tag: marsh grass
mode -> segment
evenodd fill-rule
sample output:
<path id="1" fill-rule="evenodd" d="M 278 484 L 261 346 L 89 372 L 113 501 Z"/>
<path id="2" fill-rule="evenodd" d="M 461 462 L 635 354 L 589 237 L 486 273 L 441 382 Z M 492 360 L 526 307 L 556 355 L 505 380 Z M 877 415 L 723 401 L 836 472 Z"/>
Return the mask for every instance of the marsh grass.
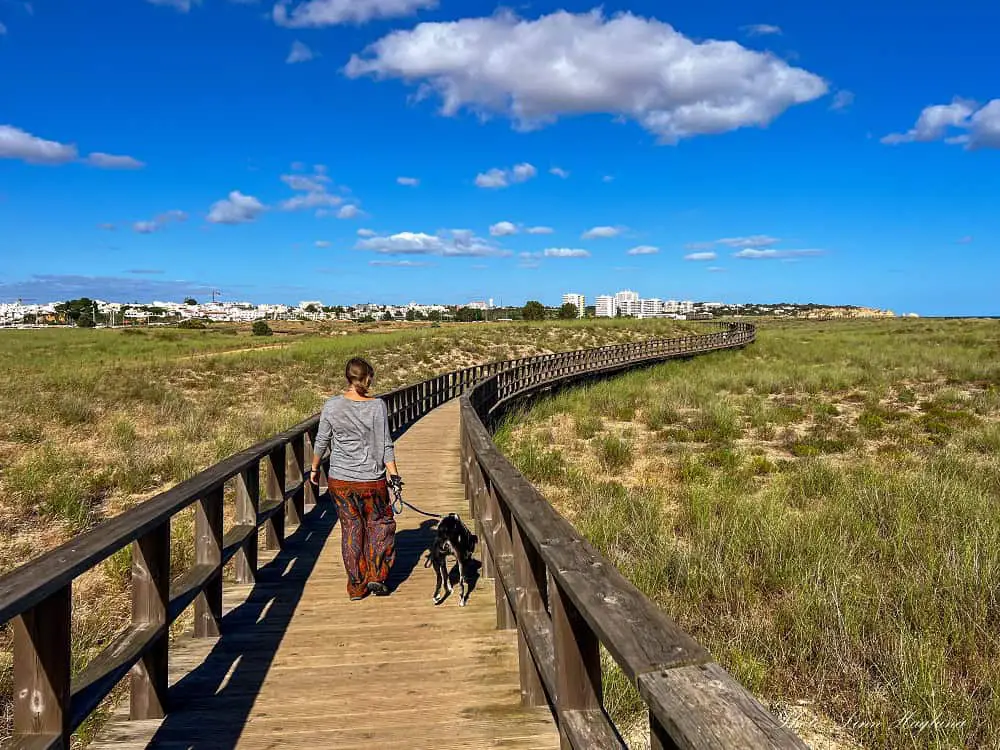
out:
<path id="1" fill-rule="evenodd" d="M 773 706 L 807 703 L 837 721 L 866 746 L 898 748 L 1000 747 L 1000 698 L 994 676 L 1000 669 L 1000 543 L 1000 355 L 1000 324 L 993 320 L 767 324 L 749 349 L 666 365 L 567 393 L 539 405 L 549 422 L 563 414 L 616 423 L 614 429 L 595 429 L 587 444 L 558 445 L 567 468 L 563 480 L 574 498 L 572 517 L 579 530 L 714 655 L 735 677 Z M 654 482 L 631 464 L 591 460 L 621 432 L 621 414 L 636 413 L 635 450 L 667 463 Z M 605 664 L 615 715 L 630 726 L 641 707 L 622 685 L 620 672 Z M 534 410 L 507 428 L 504 447 L 517 465 L 521 442 L 532 440 L 539 427 Z M 609 465 L 617 466 L 614 482 L 606 481 Z"/>
<path id="2" fill-rule="evenodd" d="M 570 322 L 554 324 L 407 326 L 327 326 L 275 325 L 275 336 L 260 340 L 234 328 L 196 330 L 158 329 L 1 331 L 0 353 L 0 481 L 0 574 L 42 553 L 206 467 L 280 431 L 318 411 L 325 398 L 341 388 L 343 361 L 358 353 L 371 359 L 377 371 L 376 389 L 384 391 L 443 372 L 484 362 L 675 334 L 693 326 L 661 321 Z M 115 636 L 118 621 L 128 612 L 130 557 L 122 550 L 81 579 L 79 589 L 104 601 L 75 608 L 74 664 L 82 664 Z M 540 443 L 522 453 L 534 482 L 563 482 L 567 473 L 560 449 Z M 193 561 L 193 517 L 188 510 L 172 522 L 172 557 L 175 574 Z M 0 700 L 9 707 L 11 658 L 9 626 L 0 635 Z M 107 706 L 81 730 L 80 740 L 96 732 Z M 599 418 L 589 428 L 594 436 L 604 429 Z"/>

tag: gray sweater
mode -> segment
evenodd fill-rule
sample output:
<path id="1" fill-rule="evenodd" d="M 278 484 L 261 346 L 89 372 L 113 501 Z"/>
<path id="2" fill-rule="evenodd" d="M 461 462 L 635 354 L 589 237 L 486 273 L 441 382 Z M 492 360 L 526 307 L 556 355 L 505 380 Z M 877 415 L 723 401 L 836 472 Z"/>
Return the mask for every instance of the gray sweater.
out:
<path id="1" fill-rule="evenodd" d="M 384 400 L 356 401 L 340 396 L 333 396 L 325 403 L 322 409 L 314 453 L 322 457 L 330 448 L 330 478 L 348 481 L 373 481 L 383 477 L 386 470 L 385 463 L 395 460 L 393 441 L 389 429 L 386 405 Z"/>

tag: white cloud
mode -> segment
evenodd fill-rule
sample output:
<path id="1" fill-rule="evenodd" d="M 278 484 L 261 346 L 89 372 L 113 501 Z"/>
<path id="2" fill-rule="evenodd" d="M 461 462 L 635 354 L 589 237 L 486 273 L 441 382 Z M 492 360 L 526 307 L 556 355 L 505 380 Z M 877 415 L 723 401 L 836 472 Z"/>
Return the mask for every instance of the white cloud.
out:
<path id="1" fill-rule="evenodd" d="M 536 235 L 546 235 L 554 233 L 554 229 L 552 227 L 544 226 L 537 226 L 533 227 L 530 227 L 526 229 L 527 234 Z"/>
<path id="2" fill-rule="evenodd" d="M 436 255 L 448 257 L 477 257 L 510 255 L 506 251 L 489 241 L 478 237 L 468 230 L 447 230 L 434 235 L 418 232 L 402 232 L 387 236 L 375 236 L 360 240 L 355 246 L 359 249 L 390 255 Z"/>
<path id="3" fill-rule="evenodd" d="M 758 249 L 748 248 L 733 254 L 733 257 L 744 259 L 790 259 L 804 257 L 812 257 L 825 254 L 825 250 L 815 249 L 791 250 L 781 250 L 772 248 L 764 249 Z"/>
<path id="4" fill-rule="evenodd" d="M 68 163 L 76 160 L 78 155 L 76 146 L 42 139 L 10 125 L 0 125 L 0 158 L 18 159 L 31 164 L 52 165 Z"/>
<path id="5" fill-rule="evenodd" d="M 516 182 L 523 182 L 529 180 L 537 175 L 537 171 L 535 167 L 529 163 L 523 163 L 514 166 L 512 170 L 512 179 Z"/>
<path id="6" fill-rule="evenodd" d="M 85 161 L 89 165 L 105 169 L 116 169 L 129 170 L 140 169 L 144 167 L 144 163 L 132 157 L 123 155 L 115 155 L 98 152 L 95 152 L 88 155 Z"/>
<path id="7" fill-rule="evenodd" d="M 287 184 L 292 190 L 301 191 L 318 192 L 322 192 L 326 190 L 326 183 L 330 182 L 330 178 L 322 174 L 306 175 L 289 174 L 291 175 L 281 175 L 281 180 Z"/>
<path id="8" fill-rule="evenodd" d="M 8 32 L 7 28 L 1 21 L 0 23 L 0 36 L 6 35 Z"/>
<path id="9" fill-rule="evenodd" d="M 590 257 L 590 252 L 584 249 L 566 248 L 547 248 L 542 253 L 543 257 L 550 258 L 581 258 Z"/>
<path id="10" fill-rule="evenodd" d="M 376 18 L 391 18 L 411 15 L 420 9 L 437 7 L 437 0 L 306 0 L 295 5 L 288 0 L 282 0 L 274 6 L 273 19 L 277 25 L 288 27 L 318 27 L 343 24 L 360 24 Z"/>
<path id="11" fill-rule="evenodd" d="M 609 226 L 597 226 L 585 231 L 582 235 L 582 239 L 608 238 L 612 238 L 621 234 L 621 228 Z"/>
<path id="12" fill-rule="evenodd" d="M 467 108 L 483 117 L 495 112 L 508 117 L 521 129 L 544 126 L 564 116 L 598 113 L 635 120 L 665 144 L 696 135 L 721 133 L 748 126 L 766 126 L 791 106 L 817 99 L 828 91 L 824 79 L 791 65 L 772 54 L 751 50 L 731 41 L 692 41 L 665 23 L 624 12 L 607 19 L 600 10 L 576 14 L 560 11 L 532 20 L 521 20 L 510 12 L 443 23 L 421 23 L 411 30 L 396 30 L 371 45 L 362 56 L 353 55 L 344 72 L 351 77 L 399 78 L 419 86 L 419 95 L 439 94 L 444 115 L 452 116 Z"/>
<path id="13" fill-rule="evenodd" d="M 152 220 L 146 220 L 134 222 L 132 226 L 133 230 L 141 234 L 150 234 L 173 222 L 179 223 L 187 220 L 188 216 L 186 212 L 179 210 L 170 210 L 159 215 Z"/>
<path id="14" fill-rule="evenodd" d="M 893 133 L 882 138 L 881 143 L 891 145 L 914 142 L 928 142 L 943 140 L 949 144 L 961 144 L 971 151 L 980 148 L 1000 148 L 1000 99 L 995 99 L 980 107 L 977 102 L 955 98 L 950 104 L 929 106 L 922 111 L 914 127 L 904 133 Z M 957 135 L 947 135 L 956 129 L 966 131 Z"/>
<path id="15" fill-rule="evenodd" d="M 475 179 L 475 184 L 482 188 L 505 188 L 511 183 L 524 182 L 536 176 L 537 172 L 536 168 L 529 163 L 521 163 L 509 169 L 493 168 L 484 173 L 479 173 Z"/>
<path id="16" fill-rule="evenodd" d="M 642 245 L 629 249 L 626 254 L 632 256 L 657 254 L 659 252 L 659 248 L 654 246 Z"/>
<path id="17" fill-rule="evenodd" d="M 696 252 L 685 255 L 683 259 L 690 261 L 704 261 L 715 260 L 717 257 L 717 253 L 713 251 L 707 251 L 703 252 Z"/>
<path id="18" fill-rule="evenodd" d="M 431 265 L 425 262 L 406 260 L 374 260 L 369 261 L 369 265 L 375 266 L 398 267 L 426 267 Z"/>
<path id="19" fill-rule="evenodd" d="M 518 230 L 516 225 L 508 221 L 502 221 L 490 226 L 489 231 L 490 235 L 496 237 L 507 236 L 517 234 Z"/>
<path id="20" fill-rule="evenodd" d="M 549 170 L 550 174 L 552 174 L 558 177 L 565 179 L 569 177 L 570 173 L 566 170 L 559 167 L 554 167 Z"/>
<path id="21" fill-rule="evenodd" d="M 308 46 L 299 40 L 295 40 L 292 44 L 290 51 L 286 59 L 286 64 L 292 64 L 310 61 L 317 57 L 316 53 Z"/>
<path id="22" fill-rule="evenodd" d="M 314 243 L 316 248 L 329 248 L 331 245 L 331 241 L 319 240 Z"/>
<path id="23" fill-rule="evenodd" d="M 337 213 L 337 218 L 342 219 L 352 219 L 358 217 L 361 213 L 361 212 L 357 205 L 352 204 L 348 204 L 341 207 Z"/>
<path id="24" fill-rule="evenodd" d="M 293 211 L 317 208 L 326 208 L 339 206 L 343 201 L 341 197 L 324 192 L 316 192 L 315 191 L 300 194 L 281 202 L 280 206 L 283 211 Z"/>
<path id="25" fill-rule="evenodd" d="M 397 177 L 396 182 L 400 185 L 404 186 L 413 187 L 419 186 L 420 182 L 419 178 L 407 177 L 402 177 Z"/>
<path id="26" fill-rule="evenodd" d="M 360 237 L 367 238 L 376 236 L 377 233 L 374 230 L 366 228 L 359 228 L 357 231 L 357 235 Z"/>
<path id="27" fill-rule="evenodd" d="M 830 109 L 836 111 L 841 111 L 849 108 L 854 103 L 855 97 L 854 93 L 848 90 L 840 90 L 834 95 L 833 100 L 830 106 Z"/>
<path id="28" fill-rule="evenodd" d="M 606 183 L 609 183 L 615 180 L 614 176 L 610 175 L 605 175 L 602 177 L 602 181 Z"/>
<path id="29" fill-rule="evenodd" d="M 208 222 L 223 224 L 236 224 L 252 222 L 265 210 L 265 206 L 255 197 L 243 194 L 237 190 L 231 191 L 226 199 L 220 200 L 213 204 L 207 217 Z"/>
<path id="30" fill-rule="evenodd" d="M 754 24 L 742 27 L 746 34 L 751 36 L 782 35 L 782 30 L 779 26 L 768 24 Z"/>
<path id="31" fill-rule="evenodd" d="M 200 4 L 201 0 L 146 0 L 151 4 L 168 7 L 172 8 L 180 12 L 185 13 L 189 12 L 192 6 Z"/>
<path id="32" fill-rule="evenodd" d="M 727 268 L 715 266 L 712 266 L 705 269 L 709 272 L 715 273 L 726 272 Z"/>
<path id="33" fill-rule="evenodd" d="M 731 247 L 741 247 L 745 248 L 760 247 L 765 247 L 777 244 L 782 240 L 766 235 L 752 235 L 754 236 L 727 238 L 716 240 L 715 244 L 725 245 Z"/>

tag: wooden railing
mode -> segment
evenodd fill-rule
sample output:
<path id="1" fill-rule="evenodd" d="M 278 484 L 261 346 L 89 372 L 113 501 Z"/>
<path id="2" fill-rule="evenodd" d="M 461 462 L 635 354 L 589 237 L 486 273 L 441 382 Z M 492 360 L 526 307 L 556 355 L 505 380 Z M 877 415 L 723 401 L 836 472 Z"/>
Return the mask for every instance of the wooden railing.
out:
<path id="1" fill-rule="evenodd" d="M 313 487 L 302 477 L 318 427 L 318 415 L 223 461 L 0 578 L 0 624 L 11 623 L 14 647 L 13 702 L 14 736 L 5 746 L 43 750 L 69 747 L 70 736 L 122 679 L 129 677 L 132 719 L 161 718 L 167 711 L 169 627 L 188 607 L 194 605 L 194 637 L 218 636 L 222 617 L 223 567 L 233 559 L 237 582 L 253 583 L 257 571 L 258 539 L 263 528 L 266 549 L 281 549 L 287 524 L 299 524 L 306 505 L 316 503 Z M 551 697 L 562 732 L 577 747 L 601 747 L 584 740 L 614 735 L 600 707 L 600 679 L 597 644 L 603 642 L 644 693 L 656 726 L 686 737 L 691 716 L 713 716 L 710 710 L 687 711 L 670 701 L 715 701 L 725 696 L 745 704 L 747 720 L 765 728 L 774 726 L 772 719 L 708 659 L 707 654 L 634 589 L 572 529 L 494 449 L 488 428 L 514 404 L 543 390 L 653 362 L 748 344 L 755 338 L 752 325 L 732 325 L 708 335 L 648 341 L 492 363 L 451 372 L 381 395 L 387 403 L 391 430 L 397 436 L 432 409 L 462 394 L 464 475 L 478 523 L 486 532 L 486 569 L 498 578 L 498 622 L 519 629 L 522 683 L 528 703 Z M 76 578 L 127 546 L 132 552 L 132 613 L 130 626 L 76 674 L 72 674 L 72 584 Z M 171 572 L 170 519 L 193 505 L 195 509 L 195 562 L 188 570 Z M 224 503 L 235 503 L 235 524 L 224 529 Z M 698 684 L 717 686 L 699 698 Z"/>
<path id="2" fill-rule="evenodd" d="M 601 646 L 607 650 L 647 705 L 652 748 L 805 748 L 803 744 L 712 659 L 708 652 L 674 623 L 591 546 L 497 450 L 490 435 L 506 414 L 538 394 L 585 380 L 608 376 L 639 365 L 745 345 L 755 340 L 754 326 L 735 324 L 718 333 L 531 358 L 486 379 L 462 397 L 462 461 L 466 493 L 483 545 L 484 574 L 495 579 L 497 627 L 517 630 L 522 703 L 551 706 L 565 749 L 623 748 L 627 746 L 603 704 Z"/>

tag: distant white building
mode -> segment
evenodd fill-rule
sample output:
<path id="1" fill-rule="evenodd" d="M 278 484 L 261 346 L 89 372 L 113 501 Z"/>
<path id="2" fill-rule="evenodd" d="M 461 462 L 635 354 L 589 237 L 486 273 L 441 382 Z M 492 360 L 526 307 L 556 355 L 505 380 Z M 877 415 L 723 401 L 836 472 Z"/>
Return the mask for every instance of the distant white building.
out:
<path id="1" fill-rule="evenodd" d="M 658 298 L 644 298 L 639 300 L 639 305 L 640 309 L 638 317 L 643 318 L 647 318 L 660 317 L 664 314 L 662 301 Z"/>
<path id="2" fill-rule="evenodd" d="M 597 317 L 615 317 L 617 308 L 614 297 L 607 295 L 601 295 L 596 298 L 596 306 L 595 313 Z"/>
<path id="3" fill-rule="evenodd" d="M 574 305 L 578 309 L 577 318 L 582 318 L 585 314 L 585 296 L 581 294 L 570 293 L 563 295 L 562 300 L 563 305 L 570 304 Z"/>

